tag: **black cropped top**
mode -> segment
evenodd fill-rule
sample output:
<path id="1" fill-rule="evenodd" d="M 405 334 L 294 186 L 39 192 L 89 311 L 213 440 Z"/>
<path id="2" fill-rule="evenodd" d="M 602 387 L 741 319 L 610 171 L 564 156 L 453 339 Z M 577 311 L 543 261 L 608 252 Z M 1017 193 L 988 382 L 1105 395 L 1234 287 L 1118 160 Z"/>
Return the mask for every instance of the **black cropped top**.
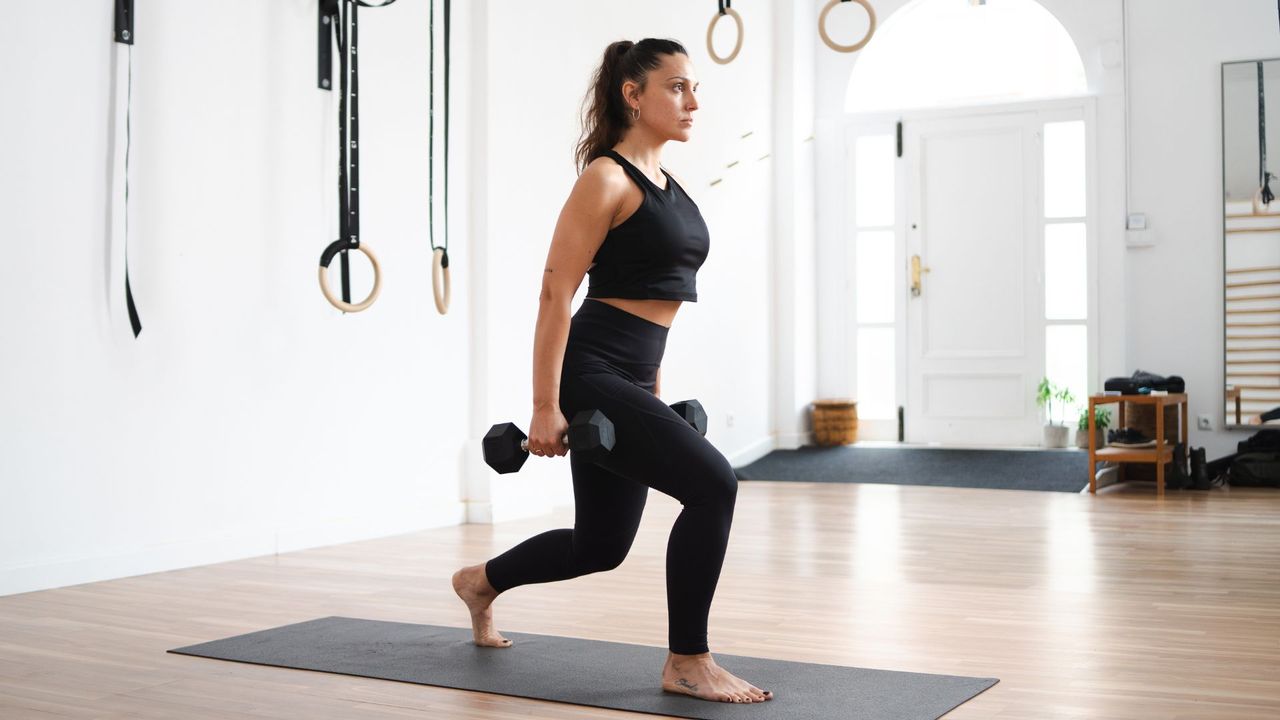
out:
<path id="1" fill-rule="evenodd" d="M 604 153 L 617 162 L 644 193 L 644 199 L 638 209 L 622 223 L 609 231 L 594 258 L 594 264 L 587 270 L 590 279 L 586 298 L 666 299 L 696 302 L 696 273 L 705 260 L 709 250 L 709 232 L 697 206 L 666 171 L 667 189 L 660 188 L 641 171 L 616 152 L 607 149 Z"/>

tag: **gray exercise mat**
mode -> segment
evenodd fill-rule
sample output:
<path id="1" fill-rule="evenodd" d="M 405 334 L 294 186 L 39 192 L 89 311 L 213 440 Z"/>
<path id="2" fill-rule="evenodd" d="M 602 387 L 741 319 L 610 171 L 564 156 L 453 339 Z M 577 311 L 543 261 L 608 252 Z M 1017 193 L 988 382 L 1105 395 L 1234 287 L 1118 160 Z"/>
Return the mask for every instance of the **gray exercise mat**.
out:
<path id="1" fill-rule="evenodd" d="M 333 616 L 195 645 L 168 652 L 218 659 L 361 676 L 637 712 L 707 720 L 753 718 L 895 720 L 933 720 L 999 682 L 994 679 L 876 670 L 715 653 L 717 664 L 775 695 L 775 700 L 751 704 L 716 703 L 661 691 L 660 676 L 667 649 L 649 646 L 503 631 L 514 644 L 507 648 L 475 647 L 470 629 L 339 617 Z"/>

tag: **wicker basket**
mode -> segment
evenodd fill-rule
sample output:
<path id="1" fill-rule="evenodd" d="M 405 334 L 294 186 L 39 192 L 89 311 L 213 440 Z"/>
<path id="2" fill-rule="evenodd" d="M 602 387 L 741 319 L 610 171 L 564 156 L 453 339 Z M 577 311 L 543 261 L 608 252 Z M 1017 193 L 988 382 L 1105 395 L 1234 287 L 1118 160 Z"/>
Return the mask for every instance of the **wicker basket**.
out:
<path id="1" fill-rule="evenodd" d="M 813 402 L 813 430 L 816 443 L 821 446 L 830 446 L 854 443 L 856 439 L 857 419 L 856 402 L 848 399 L 826 399 Z"/>

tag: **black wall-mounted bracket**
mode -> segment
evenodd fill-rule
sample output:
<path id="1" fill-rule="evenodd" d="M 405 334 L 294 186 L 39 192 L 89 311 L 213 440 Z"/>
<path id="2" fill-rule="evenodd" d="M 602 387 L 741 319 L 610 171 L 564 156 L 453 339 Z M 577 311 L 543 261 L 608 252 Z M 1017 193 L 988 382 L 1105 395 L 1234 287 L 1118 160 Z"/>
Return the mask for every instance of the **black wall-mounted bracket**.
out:
<path id="1" fill-rule="evenodd" d="M 134 25 L 133 20 L 134 12 L 134 0 L 114 0 L 115 11 L 114 38 L 116 42 L 132 45 L 134 41 Z"/>
<path id="2" fill-rule="evenodd" d="M 332 44 L 333 30 L 332 23 L 338 12 L 338 0 L 318 0 L 318 16 L 317 20 L 318 34 L 318 87 L 323 90 L 332 90 Z"/>

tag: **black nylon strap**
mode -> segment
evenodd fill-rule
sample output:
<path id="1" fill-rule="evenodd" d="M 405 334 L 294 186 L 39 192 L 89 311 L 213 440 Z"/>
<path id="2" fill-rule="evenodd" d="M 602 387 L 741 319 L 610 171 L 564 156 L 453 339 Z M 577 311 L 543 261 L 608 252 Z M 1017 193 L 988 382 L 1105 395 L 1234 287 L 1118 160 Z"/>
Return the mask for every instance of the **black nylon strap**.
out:
<path id="1" fill-rule="evenodd" d="M 328 246 L 322 254 L 320 265 L 327 268 L 335 255 L 340 257 L 342 302 L 351 303 L 348 251 L 358 249 L 360 245 L 359 202 L 359 127 L 358 44 L 358 7 L 386 7 L 397 0 L 388 0 L 380 4 L 372 4 L 359 0 L 335 0 L 331 6 L 325 6 L 329 11 L 340 59 L 339 140 L 339 238 Z"/>
<path id="2" fill-rule="evenodd" d="M 1256 62 L 1257 72 L 1258 106 L 1258 122 L 1260 159 L 1259 182 L 1260 186 L 1265 182 L 1267 170 L 1266 155 L 1265 110 L 1264 79 L 1263 74 L 1263 62 Z"/>
<path id="3" fill-rule="evenodd" d="M 126 304 L 132 330 L 136 339 L 140 334 L 142 327 L 131 289 L 128 261 L 128 251 L 129 159 L 131 144 L 131 97 L 132 75 L 132 52 L 133 36 L 131 31 L 132 27 L 131 7 L 126 19 L 129 29 L 118 33 L 120 42 L 129 46 L 129 60 L 126 108 L 126 134 L 124 180 L 125 191 L 124 214 L 125 236 L 124 249 L 125 267 Z M 118 14 L 117 21 L 122 20 Z"/>
<path id="4" fill-rule="evenodd" d="M 449 180 L 449 118 L 451 113 L 450 92 L 450 78 L 451 44 L 450 38 L 451 24 L 451 0 L 444 0 L 444 98 L 445 102 L 444 119 L 444 169 L 443 186 L 444 242 L 442 260 L 442 268 L 449 268 L 448 246 L 449 234 L 448 214 Z"/>
<path id="5" fill-rule="evenodd" d="M 451 0 L 443 0 L 443 19 L 444 118 L 443 123 L 444 165 L 442 181 L 443 199 L 443 238 L 441 264 L 442 268 L 449 268 L 448 247 L 449 232 L 448 219 L 449 117 L 451 108 L 449 91 L 451 42 L 450 34 L 451 26 Z M 435 201 L 434 181 L 435 117 L 435 30 L 434 19 L 435 1 L 431 0 L 429 19 L 431 46 L 429 69 L 429 234 L 432 251 L 436 250 L 434 217 Z"/>
<path id="6" fill-rule="evenodd" d="M 350 129 L 348 148 L 349 152 L 348 221 L 347 236 L 353 249 L 359 246 L 360 225 L 359 220 L 359 118 L 358 47 L 358 2 L 351 2 L 350 7 L 350 51 L 349 55 L 350 73 L 349 115 Z"/>
<path id="7" fill-rule="evenodd" d="M 341 5 L 345 5 L 347 12 L 334 18 L 334 25 L 340 57 L 340 83 L 339 122 L 340 130 L 339 207 L 341 291 L 343 302 L 351 303 L 348 250 L 359 248 L 358 101 L 358 3 L 350 0 L 342 0 Z"/>
<path id="8" fill-rule="evenodd" d="M 1258 60 L 1257 65 L 1258 93 L 1258 120 L 1259 134 L 1260 174 L 1261 202 L 1265 205 L 1269 205 L 1275 198 L 1269 186 L 1270 174 L 1267 169 L 1265 117 L 1265 100 L 1263 63 Z"/>
<path id="9" fill-rule="evenodd" d="M 436 0 L 429 0 L 429 16 L 428 23 L 430 39 L 429 45 L 428 116 L 428 227 L 429 242 L 434 253 L 435 247 L 435 224 L 434 219 L 435 199 L 434 187 L 435 111 L 435 10 Z"/>

